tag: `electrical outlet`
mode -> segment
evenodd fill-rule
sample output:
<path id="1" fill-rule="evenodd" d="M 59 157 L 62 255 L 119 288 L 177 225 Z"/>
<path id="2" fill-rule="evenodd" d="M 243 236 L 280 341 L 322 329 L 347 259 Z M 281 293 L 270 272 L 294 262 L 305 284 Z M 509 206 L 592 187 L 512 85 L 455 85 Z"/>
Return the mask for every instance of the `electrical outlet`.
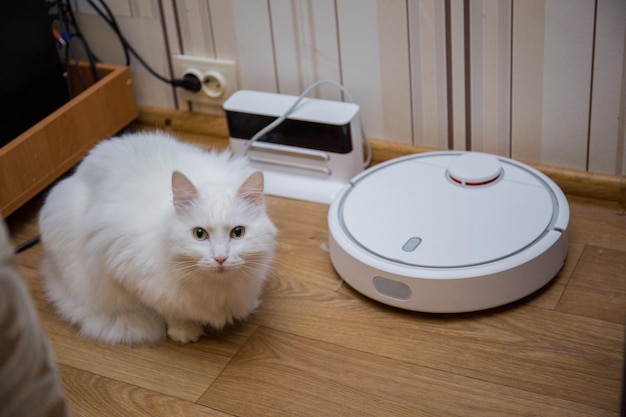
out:
<path id="1" fill-rule="evenodd" d="M 178 92 L 181 99 L 199 103 L 220 105 L 234 92 L 238 89 L 237 75 L 234 61 L 219 60 L 182 55 L 174 55 L 172 58 L 173 69 L 175 78 L 183 78 L 186 74 L 191 74 L 195 76 L 201 81 L 202 89 L 195 93 L 179 88 Z"/>

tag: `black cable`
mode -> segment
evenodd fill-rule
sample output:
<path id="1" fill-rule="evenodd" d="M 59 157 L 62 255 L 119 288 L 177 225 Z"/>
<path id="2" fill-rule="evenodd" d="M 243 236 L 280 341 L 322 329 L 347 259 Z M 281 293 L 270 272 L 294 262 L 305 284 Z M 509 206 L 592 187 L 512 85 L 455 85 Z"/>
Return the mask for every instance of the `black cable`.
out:
<path id="1" fill-rule="evenodd" d="M 14 251 L 15 254 L 18 254 L 26 250 L 39 243 L 40 241 L 40 235 L 38 235 L 17 246 Z"/>
<path id="2" fill-rule="evenodd" d="M 60 35 L 61 39 L 59 39 L 60 44 L 64 43 L 65 65 L 65 72 L 68 74 L 70 68 L 69 61 L 72 54 L 71 52 L 77 38 L 80 42 L 82 47 L 89 62 L 93 77 L 96 81 L 101 79 L 102 75 L 96 64 L 99 60 L 92 51 L 81 31 L 68 0 L 58 0 L 52 1 L 48 0 L 49 12 L 54 21 L 58 21 Z M 73 97 L 73 94 L 70 77 L 67 75 L 68 93 Z M 85 89 L 86 87 L 81 72 L 81 80 Z"/>
<path id="3" fill-rule="evenodd" d="M 117 36 L 123 48 L 127 67 L 130 63 L 130 55 L 132 54 L 147 71 L 157 79 L 174 87 L 181 87 L 189 91 L 196 92 L 200 91 L 202 87 L 201 80 L 197 77 L 188 73 L 181 79 L 177 78 L 171 79 L 163 76 L 153 69 L 128 41 L 122 33 L 120 28 L 112 12 L 104 0 L 98 0 L 97 3 L 92 0 L 87 0 L 87 2 L 94 10 L 109 26 Z M 70 48 L 78 38 L 91 65 L 95 80 L 101 79 L 102 77 L 96 63 L 100 61 L 93 52 L 83 34 L 75 17 L 74 13 L 68 0 L 48 0 L 51 9 L 56 8 L 56 18 L 64 27 L 62 33 L 67 36 L 65 53 L 66 61 L 66 71 L 69 70 L 69 66 Z M 68 84 L 68 90 L 71 94 L 71 85 Z M 70 32 L 70 28 L 74 28 L 73 32 Z"/>
<path id="4" fill-rule="evenodd" d="M 188 74 L 181 79 L 170 79 L 163 76 L 153 69 L 137 52 L 123 35 L 116 20 L 104 0 L 98 0 L 98 3 L 105 9 L 106 13 L 104 12 L 95 4 L 93 0 L 86 0 L 110 27 L 117 36 L 124 49 L 128 59 L 128 53 L 132 54 L 147 71 L 156 78 L 163 82 L 171 85 L 175 87 L 182 87 L 190 91 L 196 92 L 200 91 L 202 87 L 201 82 L 198 78 L 192 75 Z"/>
<path id="5" fill-rule="evenodd" d="M 97 65 L 97 62 L 101 62 L 93 54 L 86 40 L 82 34 L 77 33 L 71 35 L 71 39 L 78 38 L 81 42 L 85 51 L 91 67 L 94 77 L 96 81 L 101 79 L 102 75 L 100 70 Z M 77 67 L 79 67 L 78 61 L 76 63 Z"/>
<path id="6" fill-rule="evenodd" d="M 77 36 L 80 39 L 86 54 L 89 61 L 96 80 L 100 80 L 102 76 L 98 68 L 97 67 L 96 62 L 101 62 L 93 52 L 90 47 L 88 43 L 83 35 L 81 30 L 75 17 L 74 13 L 70 4 L 68 0 L 63 0 L 59 2 L 62 3 L 72 25 L 75 29 L 75 33 L 71 37 Z"/>
<path id="7" fill-rule="evenodd" d="M 129 49 L 127 45 L 121 34 L 121 31 L 113 14 L 111 10 L 108 6 L 104 1 L 98 1 L 104 9 L 106 14 L 99 9 L 91 0 L 87 0 L 94 10 L 104 19 L 117 35 L 122 45 L 125 56 L 125 65 L 128 66 L 130 65 L 130 60 Z"/>

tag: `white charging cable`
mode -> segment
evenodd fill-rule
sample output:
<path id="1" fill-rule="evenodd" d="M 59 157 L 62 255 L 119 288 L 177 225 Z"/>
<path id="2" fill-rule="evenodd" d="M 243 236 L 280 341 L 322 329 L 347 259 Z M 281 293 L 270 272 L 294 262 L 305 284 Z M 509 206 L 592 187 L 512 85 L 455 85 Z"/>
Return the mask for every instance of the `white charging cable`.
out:
<path id="1" fill-rule="evenodd" d="M 350 103 L 356 104 L 350 92 L 341 84 L 333 80 L 319 80 L 306 88 L 292 105 L 277 119 L 256 133 L 245 145 L 243 155 L 247 155 L 252 144 L 280 125 L 296 108 L 301 101 L 314 89 L 323 84 L 331 84 L 341 89 Z M 366 146 L 366 157 L 363 165 L 366 167 L 371 163 L 372 155 L 371 146 L 365 132 L 360 114 L 357 115 L 362 137 Z"/>

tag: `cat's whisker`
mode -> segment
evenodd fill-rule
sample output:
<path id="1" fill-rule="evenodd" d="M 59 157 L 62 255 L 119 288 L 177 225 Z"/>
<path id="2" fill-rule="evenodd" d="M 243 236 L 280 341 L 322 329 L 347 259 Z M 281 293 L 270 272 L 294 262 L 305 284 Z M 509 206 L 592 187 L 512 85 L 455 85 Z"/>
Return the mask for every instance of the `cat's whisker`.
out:
<path id="1" fill-rule="evenodd" d="M 175 264 L 177 270 L 184 271 L 195 271 L 200 269 L 200 267 L 195 263 L 189 262 L 187 263 L 179 263 Z"/>

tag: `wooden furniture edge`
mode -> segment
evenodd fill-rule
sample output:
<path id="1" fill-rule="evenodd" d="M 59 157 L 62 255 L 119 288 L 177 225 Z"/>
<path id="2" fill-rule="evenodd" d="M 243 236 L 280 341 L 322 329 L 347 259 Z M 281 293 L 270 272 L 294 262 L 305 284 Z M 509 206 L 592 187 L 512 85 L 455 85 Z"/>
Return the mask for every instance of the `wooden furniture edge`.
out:
<path id="1" fill-rule="evenodd" d="M 4 146 L 0 148 L 0 160 L 2 164 L 3 177 L 0 182 L 3 188 L 19 187 L 20 191 L 6 201 L 3 197 L 0 209 L 3 217 L 7 217 L 27 201 L 39 193 L 73 166 L 77 164 L 97 142 L 113 135 L 138 116 L 138 108 L 134 94 L 129 67 L 106 64 L 98 64 L 98 68 L 104 73 L 101 81 L 88 86 L 85 90 Z M 74 146 L 70 151 L 60 156 L 51 149 L 50 137 L 54 137 L 61 144 L 67 139 L 63 136 L 64 126 L 68 126 L 74 135 L 83 136 L 70 140 Z M 101 127 L 96 133 L 88 126 L 95 126 Z M 124 105 L 115 105 L 122 100 Z M 50 169 L 45 172 L 41 169 Z"/>
<path id="2" fill-rule="evenodd" d="M 537 169 L 555 181 L 566 194 L 618 202 L 622 208 L 626 210 L 626 176 L 620 176 L 596 173 L 532 163 L 524 162 L 528 165 Z M 139 108 L 139 116 L 137 120 L 140 124 L 177 131 L 208 135 L 228 139 L 228 130 L 225 117 L 179 110 L 175 110 L 144 106 Z M 442 151 L 438 149 L 379 139 L 370 139 L 372 150 L 372 165 L 402 156 L 430 151 Z"/>

